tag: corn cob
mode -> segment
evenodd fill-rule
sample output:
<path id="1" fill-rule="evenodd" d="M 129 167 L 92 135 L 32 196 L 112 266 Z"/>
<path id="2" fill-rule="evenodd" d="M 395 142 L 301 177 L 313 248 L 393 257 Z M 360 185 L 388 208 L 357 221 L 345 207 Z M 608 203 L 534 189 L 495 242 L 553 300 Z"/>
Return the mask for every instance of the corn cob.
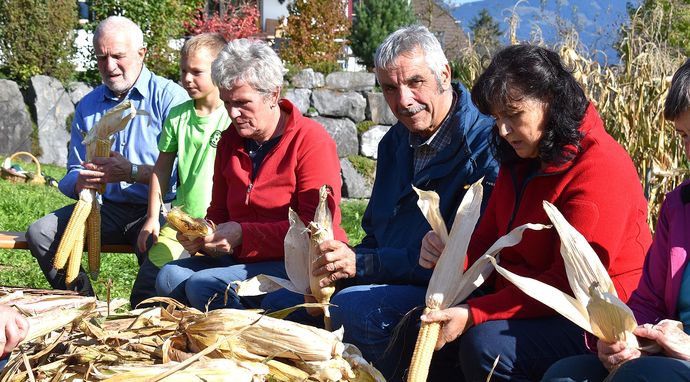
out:
<path id="1" fill-rule="evenodd" d="M 575 297 L 540 281 L 517 275 L 503 268 L 494 262 L 494 269 L 526 294 L 550 307 L 585 330 L 608 342 L 625 341 L 631 347 L 638 347 L 639 343 L 632 332 L 637 325 L 632 311 L 618 298 L 612 281 L 600 259 L 585 238 L 571 225 L 554 205 L 544 200 L 543 206 L 549 218 L 553 223 L 561 239 L 561 251 L 569 284 Z"/>
<path id="2" fill-rule="evenodd" d="M 83 251 L 84 240 L 85 226 L 81 225 L 75 228 L 76 238 L 67 265 L 66 271 L 65 282 L 67 286 L 71 286 L 77 277 L 79 273 L 81 266 L 81 262 Z"/>
<path id="3" fill-rule="evenodd" d="M 220 336 L 226 336 L 231 339 L 217 349 L 219 354 L 230 359 L 239 354 L 249 358 L 251 353 L 258 356 L 281 357 L 292 359 L 300 359 L 306 361 L 323 361 L 328 360 L 335 356 L 342 356 L 344 346 L 337 334 L 322 329 L 261 315 L 252 311 L 229 309 L 219 309 L 207 313 L 188 317 L 181 324 L 181 334 L 186 337 L 189 348 L 192 352 L 198 352 L 215 343 Z"/>
<path id="4" fill-rule="evenodd" d="M 80 192 L 80 198 L 77 202 L 71 215 L 70 219 L 64 232 L 55 255 L 53 266 L 58 270 L 63 268 L 74 249 L 75 244 L 79 235 L 79 231 L 78 227 L 83 227 L 90 213 L 93 201 L 91 192 L 86 189 Z M 84 231 L 82 228 L 81 233 L 83 244 L 83 235 Z"/>
<path id="5" fill-rule="evenodd" d="M 422 382 L 427 380 L 428 372 L 434 350 L 440 331 L 441 325 L 437 322 L 432 323 L 422 323 L 417 339 L 408 374 L 408 382 Z M 433 310 L 427 307 L 424 311 L 425 315 Z"/>
<path id="6" fill-rule="evenodd" d="M 97 279 L 99 274 L 100 268 L 101 232 L 101 224 L 100 205 L 97 199 L 94 198 L 90 214 L 86 222 L 86 227 L 88 250 L 88 264 L 90 275 L 92 279 Z"/>
<path id="7" fill-rule="evenodd" d="M 92 222 L 88 225 L 90 270 L 93 276 L 98 274 L 98 267 L 94 263 L 99 261 L 100 253 L 100 217 L 98 208 L 93 208 L 96 203 L 96 190 L 85 189 L 80 192 L 78 201 L 75 205 L 74 209 L 57 249 L 53 262 L 54 268 L 63 269 L 71 256 L 78 256 L 80 260 L 83 252 L 84 235 L 87 229 L 85 225 L 88 218 Z M 109 157 L 111 144 L 110 136 L 118 131 L 122 130 L 126 125 L 138 112 L 128 100 L 115 106 L 102 116 L 98 123 L 87 134 L 83 141 L 86 148 L 86 158 L 89 162 L 95 157 Z M 78 273 L 77 258 L 71 260 L 67 272 L 67 284 L 71 283 Z M 103 184 L 98 190 L 102 193 L 106 190 Z M 92 215 L 91 209 L 95 210 Z M 129 112 L 123 115 L 125 111 Z"/>
<path id="8" fill-rule="evenodd" d="M 309 252 L 310 263 L 312 267 L 321 255 L 318 247 L 323 242 L 334 238 L 332 226 L 332 216 L 327 204 L 329 186 L 325 185 L 319 189 L 319 201 L 314 219 L 309 225 L 309 229 L 311 233 Z M 332 295 L 335 291 L 335 286 L 332 284 L 326 287 L 320 287 L 321 278 L 313 276 L 313 267 L 309 273 L 310 287 L 313 295 L 319 303 L 324 304 L 324 324 L 326 330 L 331 330 L 331 318 L 328 304 Z"/>
<path id="9" fill-rule="evenodd" d="M 483 189 L 480 179 L 466 193 L 457 210 L 453 226 L 449 234 L 441 215 L 439 205 L 440 201 L 438 196 L 433 192 L 423 191 L 415 189 L 419 196 L 418 204 L 434 231 L 444 243 L 445 247 L 435 267 L 427 289 L 425 313 L 435 310 L 443 309 L 456 304 L 473 290 L 475 279 L 469 282 L 463 282 L 463 269 L 470 238 L 479 215 Z M 441 327 L 439 323 L 422 323 L 411 362 L 407 382 L 419 382 L 426 381 L 430 364 Z M 476 274 L 468 270 L 468 274 L 473 278 Z"/>
<path id="10" fill-rule="evenodd" d="M 204 237 L 211 234 L 215 231 L 215 225 L 212 223 L 200 218 L 193 218 L 186 213 L 179 207 L 173 207 L 168 213 L 166 217 L 168 223 L 185 236 L 190 239 L 195 239 L 199 237 Z"/>

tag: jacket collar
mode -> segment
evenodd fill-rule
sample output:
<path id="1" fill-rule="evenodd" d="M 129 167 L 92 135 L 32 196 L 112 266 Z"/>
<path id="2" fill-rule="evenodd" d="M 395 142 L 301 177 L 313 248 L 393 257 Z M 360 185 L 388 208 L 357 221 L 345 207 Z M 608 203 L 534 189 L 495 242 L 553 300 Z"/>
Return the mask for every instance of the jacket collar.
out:
<path id="1" fill-rule="evenodd" d="M 580 153 L 594 144 L 595 140 L 594 136 L 604 132 L 603 123 L 593 104 L 590 101 L 578 130 L 584 135 L 580 142 Z M 575 154 L 570 160 L 561 164 L 547 164 L 542 168 L 541 173 L 546 174 L 551 174 L 565 171 L 572 167 L 579 154 L 577 148 L 573 145 L 568 145 L 563 148 L 564 152 Z"/>
<path id="2" fill-rule="evenodd" d="M 132 87 L 128 92 L 124 99 L 130 99 L 139 100 L 147 98 L 149 95 L 149 89 L 148 85 L 152 76 L 152 74 L 144 64 L 139 75 L 139 76 Z M 113 100 L 120 101 L 116 95 L 106 86 L 105 88 L 104 97 L 107 99 Z"/>

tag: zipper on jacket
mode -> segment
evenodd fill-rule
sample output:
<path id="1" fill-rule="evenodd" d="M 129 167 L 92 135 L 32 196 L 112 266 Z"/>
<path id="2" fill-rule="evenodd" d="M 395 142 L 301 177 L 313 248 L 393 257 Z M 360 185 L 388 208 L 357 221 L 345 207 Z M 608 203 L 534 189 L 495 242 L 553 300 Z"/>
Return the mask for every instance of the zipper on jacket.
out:
<path id="1" fill-rule="evenodd" d="M 250 194 L 253 187 L 253 182 L 249 184 L 246 192 L 245 205 L 249 205 Z"/>
<path id="2" fill-rule="evenodd" d="M 557 175 L 561 174 L 566 171 L 561 171 L 550 173 L 542 173 L 537 169 L 535 172 L 526 176 L 522 183 L 522 187 L 518 190 L 517 183 L 515 173 L 511 170 L 511 174 L 513 181 L 514 186 L 516 190 L 516 196 L 515 205 L 512 212 L 510 219 L 507 226 L 506 234 L 511 231 L 513 222 L 519 209 L 521 202 L 522 196 L 529 182 L 538 177 L 545 177 Z"/>

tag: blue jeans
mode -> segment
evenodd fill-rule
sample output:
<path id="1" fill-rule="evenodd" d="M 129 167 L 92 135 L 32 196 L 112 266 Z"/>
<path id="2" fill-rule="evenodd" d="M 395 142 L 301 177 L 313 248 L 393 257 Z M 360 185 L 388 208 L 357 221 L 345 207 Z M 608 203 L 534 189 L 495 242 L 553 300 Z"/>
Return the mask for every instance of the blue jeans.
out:
<path id="1" fill-rule="evenodd" d="M 563 358 L 575 355 L 586 354 L 588 351 L 585 345 L 584 331 L 568 320 L 560 316 L 539 318 L 487 321 L 471 328 L 459 338 L 459 359 L 465 381 L 485 381 L 490 372 L 496 357 L 500 356 L 498 363 L 492 374 L 491 381 L 531 381 L 540 380 L 545 371 L 554 363 Z"/>
<path id="2" fill-rule="evenodd" d="M 591 354 L 571 357 L 559 361 L 549 368 L 541 381 L 560 382 L 600 382 L 609 376 L 608 382 L 615 382 L 636 381 L 643 382 L 662 381 L 666 382 L 685 381 L 690 381 L 690 362 L 663 356 L 646 356 L 626 362 L 612 372 L 610 376 L 608 372 L 603 366 L 596 355 Z"/>
<path id="3" fill-rule="evenodd" d="M 162 267 L 156 279 L 156 291 L 158 295 L 175 298 L 179 301 L 202 311 L 224 308 L 242 309 L 247 308 L 259 308 L 261 297 L 240 298 L 235 292 L 235 287 L 227 288 L 229 284 L 235 281 L 242 281 L 260 274 L 270 275 L 283 278 L 287 278 L 283 261 L 260 262 L 254 263 L 238 263 L 230 256 L 215 258 L 208 256 L 197 256 L 170 262 Z M 227 289 L 227 303 L 224 302 Z"/>

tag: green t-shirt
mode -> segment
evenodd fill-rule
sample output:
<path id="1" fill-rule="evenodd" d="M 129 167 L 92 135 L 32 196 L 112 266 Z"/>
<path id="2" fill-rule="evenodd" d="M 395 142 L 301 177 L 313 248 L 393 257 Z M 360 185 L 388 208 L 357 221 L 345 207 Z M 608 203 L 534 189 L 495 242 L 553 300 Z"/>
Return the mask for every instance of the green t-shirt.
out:
<path id="1" fill-rule="evenodd" d="M 231 123 L 225 107 L 220 106 L 209 115 L 205 116 L 197 116 L 194 107 L 194 100 L 189 100 L 171 109 L 160 136 L 158 147 L 161 152 L 177 152 L 179 181 L 177 189 L 176 199 L 172 202 L 172 206 L 180 206 L 193 217 L 204 217 L 211 200 L 214 164 L 217 145 L 221 134 Z M 175 181 L 171 178 L 171 184 Z"/>

